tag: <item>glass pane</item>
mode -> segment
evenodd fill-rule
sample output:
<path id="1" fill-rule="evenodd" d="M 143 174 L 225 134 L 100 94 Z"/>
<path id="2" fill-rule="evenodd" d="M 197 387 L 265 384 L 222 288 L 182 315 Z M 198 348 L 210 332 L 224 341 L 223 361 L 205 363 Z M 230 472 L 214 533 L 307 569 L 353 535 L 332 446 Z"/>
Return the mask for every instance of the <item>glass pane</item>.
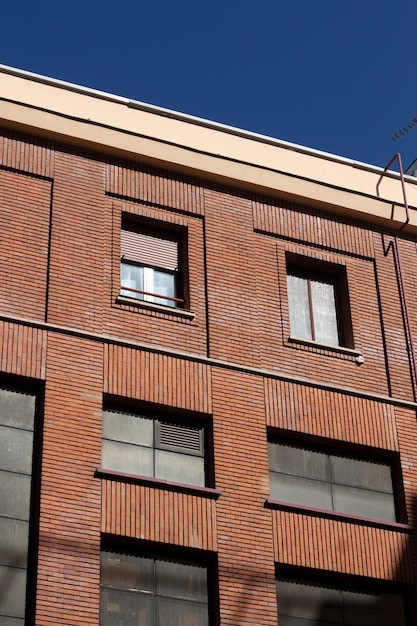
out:
<path id="1" fill-rule="evenodd" d="M 0 615 L 0 626 L 25 626 L 24 623 L 24 619 L 22 618 L 6 617 L 4 617 Z"/>
<path id="2" fill-rule="evenodd" d="M 271 498 L 279 501 L 308 506 L 328 510 L 332 510 L 331 489 L 330 484 L 302 478 L 271 472 L 270 477 Z"/>
<path id="3" fill-rule="evenodd" d="M 12 567 L 8 567 L 0 565 L 0 588 L 1 592 L 0 599 L 0 612 L 4 615 L 23 618 L 25 611 L 26 577 L 26 572 L 25 570 Z"/>
<path id="4" fill-rule="evenodd" d="M 331 456 L 330 461 L 332 476 L 333 481 L 337 483 L 352 486 L 367 488 L 392 494 L 393 490 L 391 473 L 391 469 L 388 464 L 376 463 L 360 460 Z"/>
<path id="5" fill-rule="evenodd" d="M 132 414 L 110 411 L 103 411 L 103 437 L 107 439 L 152 447 L 153 445 L 153 420 Z"/>
<path id="6" fill-rule="evenodd" d="M 32 466 L 32 446 L 33 436 L 32 432 L 4 426 L 0 426 L 0 469 L 30 474 Z"/>
<path id="7" fill-rule="evenodd" d="M 147 291 L 160 295 L 165 295 L 171 297 L 176 297 L 175 288 L 175 275 L 171 273 L 157 270 L 152 270 L 153 274 L 152 279 L 153 283 Z M 153 298 L 146 297 L 146 298 L 158 304 L 174 307 L 176 306 L 175 301 L 163 299 L 164 298 Z"/>
<path id="8" fill-rule="evenodd" d="M 101 557 L 101 584 L 108 586 L 145 591 L 149 592 L 153 591 L 154 569 L 154 564 L 153 559 L 125 554 L 121 554 L 110 552 L 102 552 Z"/>
<path id="9" fill-rule="evenodd" d="M 306 339 L 312 339 L 310 317 L 307 281 L 305 278 L 288 274 L 287 279 L 289 307 L 290 323 L 290 328 L 291 336 Z"/>
<path id="10" fill-rule="evenodd" d="M 112 470 L 129 474 L 133 474 L 153 477 L 153 449 L 106 440 L 102 440 L 102 468 Z"/>
<path id="11" fill-rule="evenodd" d="M 279 616 L 279 626 L 338 626 L 339 622 L 327 621 L 323 621 L 316 619 L 312 621 L 308 618 L 293 617 L 283 616 Z"/>
<path id="12" fill-rule="evenodd" d="M 28 547 L 28 539 L 29 527 L 28 522 L 21 521 L 5 518 L 0 518 L 0 562 L 4 565 L 11 565 L 22 568 L 26 567 Z"/>
<path id="13" fill-rule="evenodd" d="M 156 593 L 160 595 L 179 598 L 187 598 L 204 602 L 207 602 L 207 569 L 201 566 L 186 564 L 170 561 L 156 560 L 155 564 L 156 568 Z"/>
<path id="14" fill-rule="evenodd" d="M 31 480 L 29 476 L 2 471 L 0 469 L 0 515 L 4 515 L 23 520 L 29 520 L 30 500 L 30 494 Z"/>
<path id="15" fill-rule="evenodd" d="M 330 282 L 325 282 L 314 280 L 310 280 L 311 291 L 314 321 L 315 337 L 316 341 L 332 345 L 339 345 L 339 341 L 336 311 L 335 285 Z"/>
<path id="16" fill-rule="evenodd" d="M 143 268 L 138 266 L 132 265 L 122 262 L 121 265 L 121 295 L 133 298 L 140 299 L 144 298 L 143 294 L 138 293 L 134 291 L 130 291 L 129 289 L 123 289 L 123 287 L 143 291 L 144 289 Z"/>
<path id="17" fill-rule="evenodd" d="M 100 611 L 100 626 L 140 626 L 143 624 L 145 626 L 153 624 L 153 596 L 138 593 L 101 588 Z"/>
<path id="18" fill-rule="evenodd" d="M 404 600 L 402 596 L 397 594 L 381 593 L 379 597 L 380 619 L 378 626 L 391 626 L 395 623 L 395 626 L 405 626 L 406 624 L 404 605 Z"/>
<path id="19" fill-rule="evenodd" d="M 2 389 L 0 389 L 0 424 L 13 426 L 27 430 L 32 430 L 33 428 L 35 407 L 35 396 Z"/>
<path id="20" fill-rule="evenodd" d="M 325 454 L 303 449 L 270 442 L 268 445 L 269 461 L 270 469 L 279 472 L 290 474 L 294 476 L 301 476 L 326 481 L 330 480 L 328 457 Z"/>
<path id="21" fill-rule="evenodd" d="M 208 626 L 208 612 L 207 605 L 194 602 L 163 598 L 156 598 L 156 614 L 157 618 L 156 622 L 157 626 Z"/>
<path id="22" fill-rule="evenodd" d="M 343 591 L 342 594 L 343 610 L 345 622 L 343 622 L 349 626 L 380 626 L 381 622 L 381 613 L 379 607 L 379 595 L 364 594 L 353 592 Z"/>
<path id="23" fill-rule="evenodd" d="M 370 490 L 347 487 L 339 485 L 333 485 L 334 507 L 336 511 L 347 513 L 354 515 L 376 519 L 390 521 L 395 521 L 395 508 L 392 495 L 379 492 L 375 492 Z"/>
<path id="24" fill-rule="evenodd" d="M 155 477 L 175 482 L 200 486 L 205 486 L 204 458 L 162 450 L 155 450 Z"/>
<path id="25" fill-rule="evenodd" d="M 283 581 L 277 581 L 278 614 L 292 617 L 296 617 L 313 620 L 312 624 L 321 624 L 322 620 L 324 623 L 343 624 L 340 591 L 323 587 L 313 586 Z"/>

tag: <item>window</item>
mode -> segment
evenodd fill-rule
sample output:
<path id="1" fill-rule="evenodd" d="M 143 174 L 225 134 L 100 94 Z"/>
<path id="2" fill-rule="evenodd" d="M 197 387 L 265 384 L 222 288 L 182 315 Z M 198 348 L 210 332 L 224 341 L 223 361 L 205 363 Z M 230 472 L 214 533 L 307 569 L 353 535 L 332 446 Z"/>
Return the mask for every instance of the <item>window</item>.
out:
<path id="1" fill-rule="evenodd" d="M 176 233 L 144 227 L 138 229 L 138 225 L 131 223 L 124 223 L 122 227 L 121 240 L 121 295 L 136 299 L 170 307 L 174 307 L 183 305 L 183 300 L 180 296 L 180 241 Z"/>
<path id="2" fill-rule="evenodd" d="M 24 625 L 29 533 L 29 523 L 31 500 L 31 490 L 35 396 L 8 390 L 1 388 L 0 393 L 0 591 L 0 608 L 0 622 Z"/>
<path id="3" fill-rule="evenodd" d="M 295 582 L 284 580 L 277 580 L 277 598 L 278 604 L 279 626 L 324 626 L 341 624 L 348 626 L 406 626 L 403 595 L 390 593 L 380 591 L 365 593 L 361 584 L 361 591 L 322 586 L 318 586 L 316 582 L 302 581 Z"/>
<path id="4" fill-rule="evenodd" d="M 271 498 L 275 500 L 380 520 L 395 521 L 396 517 L 391 467 L 388 463 L 376 462 L 326 453 L 279 443 L 269 442 L 269 458 Z"/>
<path id="5" fill-rule="evenodd" d="M 158 478 L 180 483 L 201 486 L 205 486 L 205 458 L 204 454 L 205 442 L 205 431 L 203 426 L 183 423 L 174 423 L 142 415 L 112 411 L 103 411 L 102 468 L 120 472 Z"/>
<path id="6" fill-rule="evenodd" d="M 207 568 L 193 563 L 117 552 L 103 551 L 101 557 L 101 603 L 100 622 L 101 626 L 129 626 L 136 624 L 147 626 L 208 626 Z"/>
<path id="7" fill-rule="evenodd" d="M 287 283 L 291 337 L 307 340 L 329 345 L 353 347 L 353 342 L 346 274 L 343 267 L 333 264 L 308 259 L 309 266 L 302 265 L 305 258 L 290 254 L 288 259 L 290 262 L 287 266 Z"/>

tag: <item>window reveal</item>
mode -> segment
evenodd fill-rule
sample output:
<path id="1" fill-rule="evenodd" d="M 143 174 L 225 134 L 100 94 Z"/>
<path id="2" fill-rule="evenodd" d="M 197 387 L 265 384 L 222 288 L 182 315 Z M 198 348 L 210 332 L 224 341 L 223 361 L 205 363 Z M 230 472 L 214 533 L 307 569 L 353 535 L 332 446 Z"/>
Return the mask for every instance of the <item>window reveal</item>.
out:
<path id="1" fill-rule="evenodd" d="M 376 591 L 365 593 L 360 591 L 320 586 L 314 581 L 300 581 L 296 582 L 277 579 L 277 595 L 279 622 L 280 626 L 325 626 L 331 624 L 342 624 L 349 626 L 406 626 L 403 595 Z"/>
<path id="2" fill-rule="evenodd" d="M 283 444 L 269 442 L 269 459 L 271 498 L 275 500 L 359 516 L 388 521 L 396 521 L 396 516 L 391 467 L 388 463 L 376 462 L 339 456 Z"/>
<path id="3" fill-rule="evenodd" d="M 179 267 L 180 255 L 178 238 L 167 233 L 154 230 L 139 231 L 128 224 L 122 228 L 121 239 L 121 295 L 165 306 L 174 307 L 181 305 L 184 301 L 178 297 L 179 291 Z"/>
<path id="4" fill-rule="evenodd" d="M 290 266 L 287 271 L 287 281 L 291 335 L 298 338 L 305 339 L 336 346 L 342 345 L 343 339 L 338 318 L 338 301 L 337 276 L 320 272 L 312 271 L 303 268 Z"/>
<path id="5" fill-rule="evenodd" d="M 125 473 L 153 477 L 175 482 L 200 486 L 206 486 L 204 427 L 170 422 L 141 415 L 114 411 L 103 411 L 102 468 Z"/>
<path id="6" fill-rule="evenodd" d="M 147 557 L 115 552 L 103 551 L 101 557 L 101 601 L 100 622 L 101 626 L 129 626 L 133 624 L 142 624 L 146 626 L 208 626 L 207 568 L 193 563 L 181 562 L 167 559 Z"/>
<path id="7" fill-rule="evenodd" d="M 1 389 L 0 394 L 0 581 L 8 591 L 0 594 L 0 622 L 24 625 L 28 556 L 30 505 L 31 484 L 32 478 L 33 438 L 35 410 L 35 395 L 27 394 Z"/>

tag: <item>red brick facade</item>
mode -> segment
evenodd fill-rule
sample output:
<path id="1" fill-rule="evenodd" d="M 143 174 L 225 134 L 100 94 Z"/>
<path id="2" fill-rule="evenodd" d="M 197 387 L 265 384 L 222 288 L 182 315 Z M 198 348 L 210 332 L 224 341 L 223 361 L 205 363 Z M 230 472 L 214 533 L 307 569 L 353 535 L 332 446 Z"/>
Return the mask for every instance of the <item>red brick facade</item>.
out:
<path id="1" fill-rule="evenodd" d="M 32 594 L 28 626 L 99 626 L 101 540 L 110 538 L 139 548 L 149 545 L 212 563 L 211 626 L 277 626 L 278 622 L 275 576 L 290 571 L 391 585 L 407 597 L 410 624 L 417 624 L 413 614 L 417 551 L 412 532 L 417 514 L 416 382 L 413 378 L 394 241 L 396 232 L 287 200 L 275 199 L 141 164 L 123 160 L 4 130 L 0 136 L 0 306 L 1 368 L 4 384 L 24 388 L 28 380 L 37 382 L 43 401 L 43 429 L 40 443 L 39 520 L 32 521 L 38 531 L 31 540 Z M 398 523 L 385 523 L 265 502 L 270 498 L 267 439 L 284 434 L 296 440 L 322 442 L 336 450 L 386 455 L 397 461 Z M 117 404 L 203 419 L 209 428 L 212 475 L 210 489 L 194 489 L 97 472 L 101 465 L 101 412 L 106 398 Z M 120 296 L 120 238 L 122 215 L 186 232 L 186 288 L 188 314 L 165 307 L 141 306 Z M 304 257 L 307 263 L 333 264 L 344 269 L 347 281 L 353 344 L 347 349 L 291 340 L 285 265 L 292 254 Z M 412 335 L 417 338 L 416 247 L 414 239 L 400 234 L 399 246 Z"/>

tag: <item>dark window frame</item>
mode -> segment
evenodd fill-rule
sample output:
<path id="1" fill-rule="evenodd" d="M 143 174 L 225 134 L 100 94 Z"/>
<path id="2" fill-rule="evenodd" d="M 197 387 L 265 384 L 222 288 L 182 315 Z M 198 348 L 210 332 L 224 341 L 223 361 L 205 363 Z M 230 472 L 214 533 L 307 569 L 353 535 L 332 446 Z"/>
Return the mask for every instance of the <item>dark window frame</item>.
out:
<path id="1" fill-rule="evenodd" d="M 370 580 L 362 577 L 337 573 L 329 573 L 296 566 L 284 566 L 276 565 L 276 577 L 278 616 L 282 618 L 287 617 L 293 619 L 297 617 L 293 614 L 280 611 L 280 594 L 278 588 L 280 582 L 296 585 L 300 587 L 312 587 L 318 589 L 325 589 L 336 592 L 339 596 L 342 609 L 340 604 L 336 607 L 344 613 L 347 607 L 343 605 L 343 595 L 347 593 L 365 596 L 381 596 L 385 594 L 393 595 L 401 598 L 404 612 L 404 620 L 400 626 L 408 626 L 410 618 L 409 593 L 410 590 L 408 586 L 392 581 L 380 581 Z M 330 621 L 318 621 L 314 620 L 315 625 L 324 626 Z M 295 606 L 305 606 L 302 596 Z M 325 620 L 325 615 L 320 615 L 318 619 Z M 306 619 L 309 624 L 311 619 Z M 281 593 L 281 603 L 283 598 Z"/>
<path id="2" fill-rule="evenodd" d="M 366 462 L 385 465 L 390 468 L 392 491 L 392 499 L 394 510 L 395 520 L 391 521 L 371 516 L 364 516 L 332 508 L 320 508 L 316 510 L 327 512 L 329 516 L 338 515 L 348 515 L 353 518 L 374 520 L 376 522 L 392 524 L 407 524 L 407 515 L 399 455 L 390 451 L 370 448 L 356 444 L 336 445 L 331 441 L 324 441 L 320 438 L 306 437 L 302 435 L 294 436 L 289 436 L 287 432 L 275 431 L 270 430 L 268 434 L 268 446 L 276 444 L 311 452 L 320 453 L 328 457 L 337 457 L 353 461 Z M 305 503 L 301 503 L 289 500 L 276 499 L 272 494 L 269 501 L 282 503 L 286 505 L 315 510 L 318 506 Z M 274 471 L 271 467 L 271 460 L 268 452 L 270 483 L 272 473 L 278 474 L 282 473 L 305 481 L 314 480 L 296 474 Z M 333 484 L 349 487 L 348 483 L 340 483 L 328 481 L 323 481 L 333 492 Z M 368 489 L 377 493 L 389 493 L 374 489 Z M 335 497 L 332 493 L 332 504 Z"/>
<path id="3" fill-rule="evenodd" d="M 146 559 L 152 562 L 154 574 L 156 574 L 156 562 L 165 563 L 169 562 L 175 564 L 205 569 L 205 602 L 200 598 L 194 599 L 184 594 L 162 596 L 158 593 L 156 576 L 153 580 L 153 590 L 147 592 L 152 599 L 154 610 L 158 597 L 172 598 L 174 600 L 189 602 L 196 605 L 206 605 L 207 626 L 219 626 L 218 606 L 217 565 L 216 555 L 191 548 L 181 548 L 177 546 L 156 544 L 152 542 L 146 542 L 116 538 L 109 536 L 103 536 L 100 557 L 100 615 L 103 610 L 103 589 L 113 589 L 123 591 L 123 586 L 113 586 L 109 584 L 103 583 L 103 554 L 117 554 L 135 559 Z M 144 590 L 132 590 L 132 594 L 143 594 Z M 155 617 L 155 621 L 150 626 L 157 622 Z"/>
<path id="4" fill-rule="evenodd" d="M 136 304 L 144 303 L 148 306 L 156 305 L 165 307 L 169 310 L 182 309 L 189 310 L 188 265 L 188 232 L 186 227 L 173 223 L 147 218 L 130 213 L 122 212 L 121 217 L 121 239 L 125 231 L 177 243 L 177 268 L 173 270 L 154 263 L 148 264 L 131 259 L 121 251 L 120 260 L 120 295 L 129 299 Z M 122 291 L 130 292 L 128 288 L 122 285 L 122 279 L 121 274 L 123 266 L 135 268 L 147 268 L 173 277 L 174 287 L 174 294 L 168 296 L 144 290 L 133 290 L 129 295 Z M 157 302 L 165 299 L 167 303 Z"/>
<path id="5" fill-rule="evenodd" d="M 294 253 L 286 252 L 286 267 L 287 287 L 288 309 L 291 338 L 342 348 L 354 349 L 354 344 L 346 266 Z M 334 289 L 335 305 L 334 311 L 337 327 L 338 343 L 324 343 L 316 337 L 315 322 L 317 315 L 314 310 L 311 286 L 312 281 L 319 282 L 332 285 Z M 296 276 L 306 281 L 307 286 L 309 322 L 311 337 L 293 335 L 289 302 L 290 296 L 289 276 Z"/>
<path id="6" fill-rule="evenodd" d="M 146 403 L 136 403 L 112 396 L 106 396 L 103 405 L 103 412 L 109 412 L 124 415 L 134 416 L 152 421 L 153 443 L 151 447 L 153 459 L 152 463 L 153 469 L 152 474 L 127 473 L 114 467 L 106 467 L 102 465 L 101 469 L 107 472 L 114 472 L 118 475 L 127 475 L 150 480 L 165 480 L 169 483 L 200 489 L 210 489 L 215 488 L 212 431 L 212 425 L 209 415 L 192 413 L 188 411 L 174 410 L 150 406 Z M 176 481 L 172 478 L 168 479 L 155 475 L 155 450 L 169 451 L 177 454 L 179 459 L 183 456 L 189 455 L 197 458 L 201 458 L 204 466 L 204 484 Z M 160 441 L 161 428 L 164 424 L 170 426 L 176 426 L 199 431 L 198 437 L 199 441 L 199 450 L 181 446 L 177 444 L 171 445 L 169 443 Z M 102 434 L 102 441 L 106 439 Z M 133 445 L 127 442 L 127 445 Z"/>
<path id="7" fill-rule="evenodd" d="M 26 571 L 25 612 L 24 623 L 30 626 L 34 625 L 35 615 L 38 561 L 39 527 L 41 466 L 43 433 L 44 411 L 44 386 L 42 381 L 26 377 L 6 374 L 2 374 L 0 381 L 0 388 L 14 393 L 34 396 L 34 414 L 32 450 L 31 477 L 29 519 L 28 552 L 27 551 Z"/>

